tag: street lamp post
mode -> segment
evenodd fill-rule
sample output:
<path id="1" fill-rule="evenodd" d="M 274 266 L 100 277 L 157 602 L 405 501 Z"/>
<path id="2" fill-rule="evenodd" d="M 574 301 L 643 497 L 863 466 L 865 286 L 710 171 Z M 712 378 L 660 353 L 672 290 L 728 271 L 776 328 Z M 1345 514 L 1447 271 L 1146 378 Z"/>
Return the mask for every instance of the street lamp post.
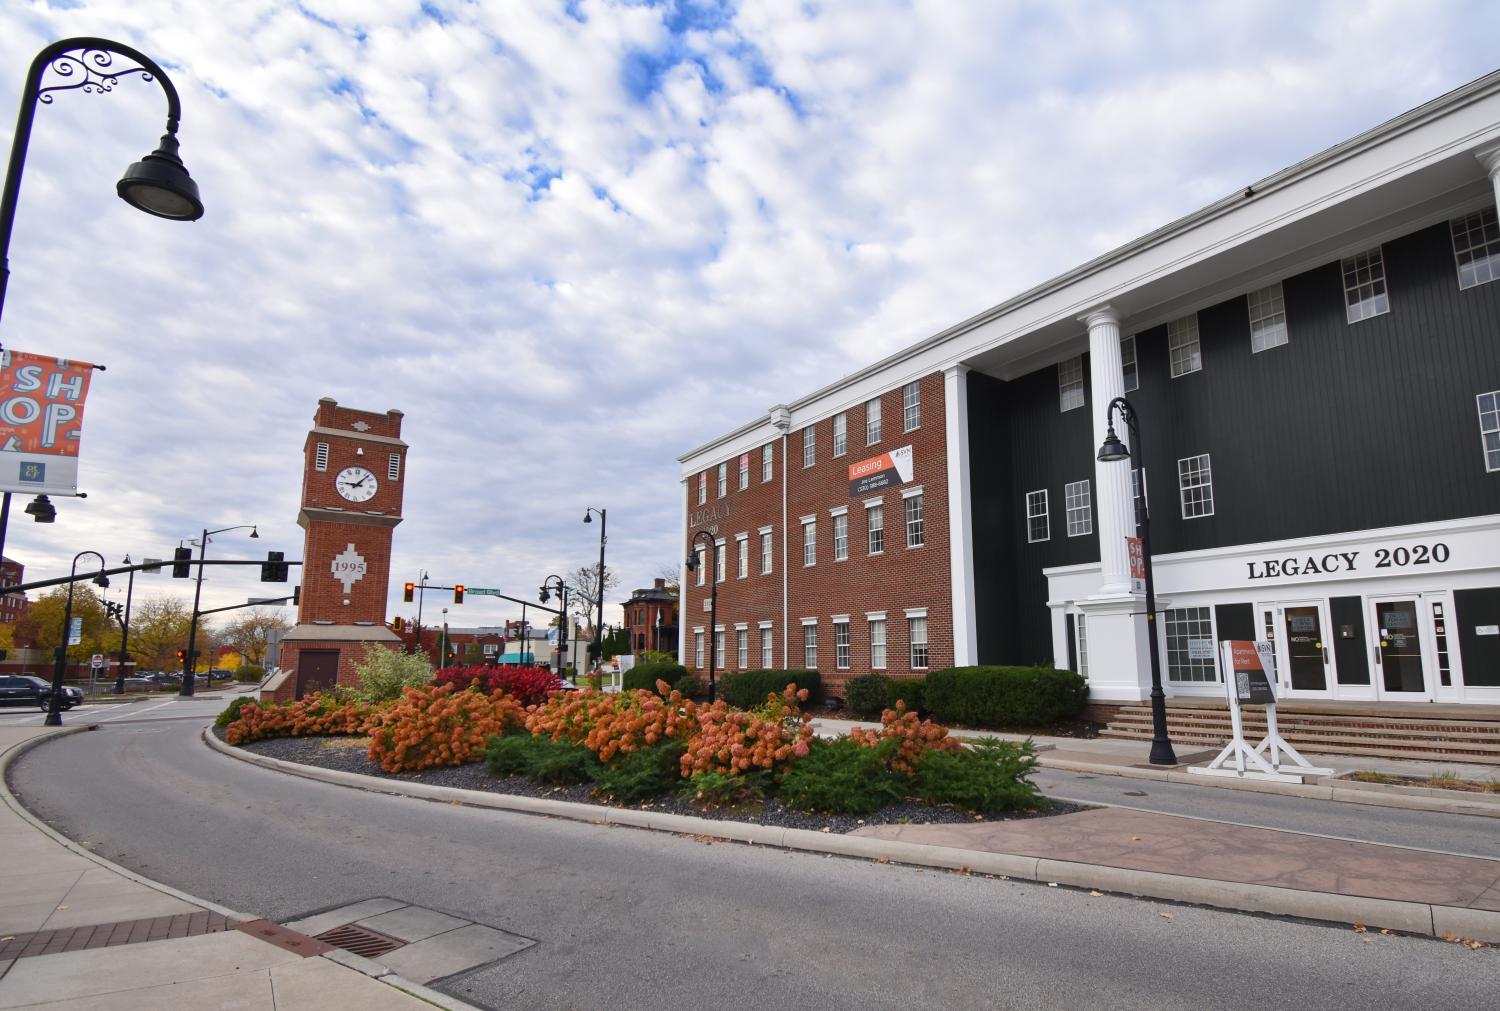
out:
<path id="1" fill-rule="evenodd" d="M 593 662 L 597 665 L 602 665 L 602 647 L 603 611 L 605 591 L 605 555 L 607 510 L 588 507 L 583 521 L 585 523 L 593 522 L 591 514 L 597 512 L 600 518 L 600 543 L 597 576 L 597 617 L 595 623 L 595 629 L 593 649 Z"/>
<path id="2" fill-rule="evenodd" d="M 698 530 L 690 540 L 690 548 L 700 539 L 705 539 L 708 550 L 712 552 L 711 566 L 709 572 L 711 585 L 710 600 L 708 687 L 708 700 L 711 705 L 715 701 L 716 691 L 716 666 L 718 639 L 716 616 L 717 599 L 718 545 L 714 536 L 709 530 Z M 684 564 L 689 572 L 696 571 L 698 564 L 698 553 L 691 549 Z"/>
<path id="3" fill-rule="evenodd" d="M 124 694 L 125 669 L 128 655 L 127 650 L 131 603 L 133 591 L 133 579 L 135 573 L 133 569 L 128 576 L 126 599 L 122 611 L 117 610 L 116 614 L 121 626 L 122 634 L 114 693 L 118 695 Z M 121 564 L 130 565 L 131 561 L 128 554 Z"/>
<path id="4" fill-rule="evenodd" d="M 1146 599 L 1146 616 L 1152 687 L 1150 693 L 1153 729 L 1150 763 L 1160 765 L 1177 765 L 1177 759 L 1168 734 L 1163 687 L 1161 677 L 1158 638 L 1155 624 L 1156 608 L 1150 534 L 1149 507 L 1143 487 L 1142 494 L 1134 495 L 1137 532 L 1141 541 Z M 1106 414 L 1107 433 L 1096 457 L 1100 462 L 1129 462 L 1134 457 L 1135 469 L 1144 474 L 1143 442 L 1140 432 L 1137 412 L 1126 397 L 1116 397 L 1109 403 Z M 1113 415 L 1119 414 L 1130 431 L 1130 447 L 1125 446 L 1117 437 L 1113 425 Z"/>
<path id="5" fill-rule="evenodd" d="M 425 590 L 430 575 L 425 571 L 421 571 L 417 596 L 418 610 L 416 621 L 416 648 L 419 653 L 427 654 L 423 639 L 422 612 L 425 595 Z"/>
<path id="6" fill-rule="evenodd" d="M 36 105 L 50 105 L 57 91 L 80 90 L 87 94 L 109 93 L 120 79 L 132 75 L 158 82 L 166 94 L 168 109 L 166 129 L 157 149 L 129 167 L 117 185 L 117 195 L 145 213 L 174 220 L 196 220 L 204 214 L 196 183 L 190 177 L 178 155 L 177 131 L 181 114 L 177 90 L 159 65 L 132 47 L 101 38 L 83 37 L 58 41 L 40 50 L 30 66 L 24 85 L 0 207 L 0 315 L 3 311 L 9 272 L 7 254 Z M 121 55 L 140 65 L 114 71 L 113 56 Z M 50 68 L 58 82 L 43 88 L 43 79 Z"/>
<path id="7" fill-rule="evenodd" d="M 184 675 L 178 697 L 190 697 L 194 696 L 196 657 L 196 637 L 200 612 L 201 591 L 204 569 L 203 562 L 206 555 L 206 546 L 212 535 L 248 527 L 252 531 L 250 536 L 253 540 L 259 537 L 256 525 L 238 525 L 214 530 L 204 529 L 199 543 L 200 553 L 193 608 L 190 623 L 190 630 L 184 665 Z"/>
<path id="8" fill-rule="evenodd" d="M 77 564 L 80 558 L 86 555 L 92 555 L 98 558 L 100 563 L 100 573 L 93 580 L 96 584 L 107 587 L 108 580 L 103 571 L 106 564 L 104 557 L 96 551 L 83 551 L 75 555 L 70 572 L 70 578 L 61 631 L 61 639 L 56 651 L 52 686 L 47 715 L 44 721 L 45 726 L 61 726 L 61 707 L 64 691 L 63 684 L 65 673 L 69 634 L 71 625 L 74 590 L 77 574 Z"/>
<path id="9" fill-rule="evenodd" d="M 567 660 L 568 634 L 568 600 L 569 588 L 560 575 L 553 574 L 547 577 L 539 589 L 539 601 L 543 604 L 547 604 L 553 590 L 559 595 L 561 604 L 559 619 L 559 639 L 557 672 L 560 676 Z"/>

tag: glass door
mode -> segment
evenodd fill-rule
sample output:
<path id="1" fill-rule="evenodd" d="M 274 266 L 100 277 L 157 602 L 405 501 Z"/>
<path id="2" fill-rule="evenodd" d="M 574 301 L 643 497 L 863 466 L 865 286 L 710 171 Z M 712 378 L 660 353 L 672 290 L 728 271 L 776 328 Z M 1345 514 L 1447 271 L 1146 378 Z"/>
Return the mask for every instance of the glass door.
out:
<path id="1" fill-rule="evenodd" d="M 1431 697 L 1425 674 L 1426 657 L 1423 642 L 1423 631 L 1418 599 L 1412 598 L 1373 598 L 1370 602 L 1373 613 L 1373 632 L 1375 636 L 1376 679 L 1381 697 L 1415 699 Z"/>
<path id="2" fill-rule="evenodd" d="M 1332 698 L 1335 679 L 1332 643 L 1326 638 L 1330 625 L 1322 601 L 1297 601 L 1258 606 L 1266 636 L 1274 645 L 1278 668 L 1279 692 L 1289 697 L 1318 698 Z"/>

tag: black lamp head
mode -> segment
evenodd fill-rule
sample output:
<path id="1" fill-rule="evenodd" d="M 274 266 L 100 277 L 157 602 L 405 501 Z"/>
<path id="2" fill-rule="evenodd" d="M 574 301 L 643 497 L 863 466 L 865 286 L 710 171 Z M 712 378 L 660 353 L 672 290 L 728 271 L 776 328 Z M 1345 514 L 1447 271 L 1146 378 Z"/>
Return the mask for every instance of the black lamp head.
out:
<path id="1" fill-rule="evenodd" d="M 178 154 L 178 142 L 174 133 L 164 134 L 157 149 L 129 167 L 117 185 L 117 194 L 131 205 L 152 215 L 172 220 L 195 221 L 203 216 L 204 210 L 196 183 L 191 179 Z"/>
<path id="2" fill-rule="evenodd" d="M 102 572 L 93 578 L 92 583 L 103 588 L 108 588 L 110 584 L 108 577 Z"/>
<path id="3" fill-rule="evenodd" d="M 35 522 L 42 523 L 55 523 L 56 513 L 55 507 L 46 494 L 40 494 L 24 508 L 24 512 L 32 516 Z"/>
<path id="4" fill-rule="evenodd" d="M 1118 462 L 1130 459 L 1130 451 L 1118 438 L 1112 425 L 1109 425 L 1105 438 L 1097 454 L 1097 460 L 1101 462 Z"/>
<path id="5" fill-rule="evenodd" d="M 258 530 L 256 526 L 252 526 L 252 533 L 249 535 L 250 539 L 258 539 Z"/>
<path id="6" fill-rule="evenodd" d="M 546 604 L 549 599 L 549 593 L 546 587 L 544 586 L 540 588 L 538 599 L 540 603 Z"/>
<path id="7" fill-rule="evenodd" d="M 689 572 L 696 572 L 698 564 L 698 557 L 696 552 L 689 554 L 685 560 L 685 566 Z"/>
<path id="8" fill-rule="evenodd" d="M 583 522 L 587 524 L 592 522 L 591 512 L 586 511 Z"/>

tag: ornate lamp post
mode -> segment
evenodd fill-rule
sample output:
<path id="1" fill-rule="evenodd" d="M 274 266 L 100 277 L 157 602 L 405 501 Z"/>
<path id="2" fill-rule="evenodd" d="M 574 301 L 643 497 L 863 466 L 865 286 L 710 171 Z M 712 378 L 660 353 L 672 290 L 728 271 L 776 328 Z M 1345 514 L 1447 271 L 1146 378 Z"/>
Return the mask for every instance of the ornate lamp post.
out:
<path id="1" fill-rule="evenodd" d="M 115 681 L 114 693 L 118 695 L 124 694 L 125 669 L 128 657 L 128 638 L 131 603 L 133 592 L 133 579 L 135 573 L 133 569 L 128 575 L 127 592 L 123 606 L 116 604 L 106 605 L 121 626 L 121 640 L 116 680 Z M 128 565 L 132 564 L 128 554 L 121 564 Z"/>
<path id="2" fill-rule="evenodd" d="M 690 540 L 690 547 L 700 539 L 706 539 L 707 549 L 712 552 L 710 575 L 711 588 L 710 599 L 708 689 L 708 700 L 711 705 L 715 701 L 716 691 L 716 666 L 718 639 L 716 616 L 718 572 L 718 545 L 713 534 L 706 530 L 698 530 Z M 684 563 L 689 572 L 695 572 L 699 563 L 697 551 L 691 550 Z"/>
<path id="3" fill-rule="evenodd" d="M 556 592 L 560 599 L 559 642 L 557 672 L 560 676 L 567 662 L 569 641 L 568 622 L 568 597 L 570 589 L 559 575 L 548 575 L 539 589 L 539 603 L 547 604 L 552 592 Z"/>
<path id="4" fill-rule="evenodd" d="M 592 514 L 597 513 L 600 518 L 600 543 L 597 576 L 597 615 L 595 627 L 592 662 L 598 666 L 602 663 L 603 610 L 605 591 L 605 557 L 607 510 L 588 507 L 582 522 L 587 523 L 592 522 Z"/>
<path id="5" fill-rule="evenodd" d="M 211 536 L 219 533 L 248 528 L 252 531 L 249 536 L 253 539 L 258 538 L 258 531 L 255 525 L 239 525 L 215 530 L 203 530 L 199 544 L 200 553 L 192 616 L 190 622 L 190 631 L 184 666 L 184 673 L 182 685 L 179 691 L 179 697 L 192 697 L 194 693 L 195 669 L 196 665 L 195 646 L 204 567 L 202 563 L 206 554 L 206 546 Z"/>
<path id="6" fill-rule="evenodd" d="M 1146 601 L 1146 615 L 1152 686 L 1150 694 L 1153 726 L 1153 736 L 1149 762 L 1160 765 L 1177 765 L 1177 760 L 1168 734 L 1160 666 L 1159 646 L 1155 621 L 1156 612 L 1148 504 L 1145 494 L 1135 496 L 1136 524 L 1142 547 Z M 1144 474 L 1143 447 L 1136 410 L 1125 397 L 1116 397 L 1109 403 L 1106 414 L 1107 433 L 1096 457 L 1100 462 L 1115 462 L 1130 461 L 1133 452 L 1136 468 Z M 1130 447 L 1125 446 L 1117 437 L 1113 425 L 1113 417 L 1117 412 L 1130 431 Z"/>
<path id="7" fill-rule="evenodd" d="M 78 561 L 85 555 L 92 555 L 100 560 L 100 573 L 92 579 L 94 583 L 103 587 L 108 587 L 108 580 L 104 573 L 106 561 L 100 553 L 93 551 L 83 551 L 75 555 L 70 572 L 70 578 L 61 631 L 61 639 L 55 655 L 53 680 L 47 715 L 44 721 L 45 726 L 60 726 L 67 653 Z"/>

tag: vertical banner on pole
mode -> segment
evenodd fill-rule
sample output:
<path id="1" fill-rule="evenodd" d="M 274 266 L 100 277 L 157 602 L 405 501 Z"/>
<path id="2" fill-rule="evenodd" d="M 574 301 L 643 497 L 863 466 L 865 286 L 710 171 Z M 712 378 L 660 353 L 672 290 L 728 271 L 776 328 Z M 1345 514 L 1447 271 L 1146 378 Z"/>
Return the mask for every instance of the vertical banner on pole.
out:
<path id="1" fill-rule="evenodd" d="M 78 462 L 84 408 L 94 365 L 18 351 L 0 350 L 0 491 L 33 494 L 76 495 Z"/>

